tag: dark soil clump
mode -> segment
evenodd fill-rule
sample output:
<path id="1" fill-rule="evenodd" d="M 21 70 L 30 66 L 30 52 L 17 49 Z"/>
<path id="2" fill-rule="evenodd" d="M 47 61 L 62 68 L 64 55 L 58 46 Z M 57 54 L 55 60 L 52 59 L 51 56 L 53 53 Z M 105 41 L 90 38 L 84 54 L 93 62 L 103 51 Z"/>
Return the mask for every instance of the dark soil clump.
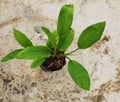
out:
<path id="1" fill-rule="evenodd" d="M 47 58 L 46 59 L 42 64 L 41 67 L 44 71 L 48 72 L 49 70 L 49 72 L 54 71 L 56 71 L 62 69 L 62 68 L 66 63 L 65 57 L 59 55 L 64 53 L 60 51 L 57 51 L 57 52 L 56 56 L 51 56 Z M 52 52 L 51 51 L 51 53 L 52 53 Z"/>

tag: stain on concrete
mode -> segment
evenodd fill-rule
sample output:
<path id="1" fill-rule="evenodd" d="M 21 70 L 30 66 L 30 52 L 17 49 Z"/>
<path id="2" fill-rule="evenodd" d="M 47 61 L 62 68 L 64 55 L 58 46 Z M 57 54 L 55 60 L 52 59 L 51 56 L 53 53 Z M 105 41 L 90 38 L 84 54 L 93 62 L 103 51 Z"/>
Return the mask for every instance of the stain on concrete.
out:
<path id="1" fill-rule="evenodd" d="M 73 81 L 70 77 L 67 71 L 67 65 L 61 70 L 57 72 L 51 73 L 47 73 L 41 70 L 41 68 L 35 69 L 34 70 L 30 68 L 30 61 L 13 60 L 9 62 L 3 63 L 0 62 L 0 102 L 109 102 L 114 102 L 114 96 L 117 96 L 116 101 L 119 102 L 120 100 L 119 95 L 120 97 L 120 56 L 119 52 L 120 46 L 119 47 L 120 37 L 120 33 L 119 28 L 120 24 L 118 22 L 120 15 L 118 12 L 119 10 L 119 1 L 109 0 L 104 1 L 98 0 L 80 0 L 82 1 L 76 0 L 63 0 L 57 1 L 53 0 L 47 1 L 49 0 L 33 0 L 35 1 L 29 0 L 0 0 L 0 44 L 5 46 L 0 46 L 0 59 L 12 50 L 20 47 L 13 37 L 12 31 L 14 27 L 15 28 L 20 30 L 26 33 L 26 35 L 30 37 L 34 44 L 41 45 L 46 42 L 42 40 L 38 37 L 35 37 L 36 33 L 34 30 L 34 26 L 47 26 L 51 31 L 56 28 L 58 11 L 58 8 L 67 3 L 73 3 L 75 7 L 75 17 L 74 21 L 73 26 L 76 32 L 81 30 L 87 25 L 96 22 L 105 20 L 107 23 L 105 31 L 102 39 L 90 48 L 80 52 L 78 52 L 74 58 L 76 59 L 87 68 L 91 76 L 91 90 L 87 92 L 79 88 Z M 74 42 L 72 47 L 71 45 L 71 49 L 75 49 L 75 44 Z M 79 35 L 76 33 L 76 39 Z"/>
<path id="2" fill-rule="evenodd" d="M 110 36 L 108 36 L 104 35 L 104 37 L 94 45 L 93 46 L 92 48 L 98 49 L 104 44 L 110 40 Z"/>

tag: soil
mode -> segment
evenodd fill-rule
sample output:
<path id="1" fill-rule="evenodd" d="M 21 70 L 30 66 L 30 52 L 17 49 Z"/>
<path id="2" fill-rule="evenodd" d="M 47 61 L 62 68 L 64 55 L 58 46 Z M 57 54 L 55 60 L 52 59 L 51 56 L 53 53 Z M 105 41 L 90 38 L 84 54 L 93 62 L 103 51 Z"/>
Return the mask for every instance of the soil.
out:
<path id="1" fill-rule="evenodd" d="M 63 52 L 59 51 L 58 50 L 56 56 L 51 56 L 47 58 L 46 59 L 42 64 L 40 67 L 45 71 L 47 72 L 56 71 L 62 69 L 62 68 L 66 63 L 65 57 L 59 55 L 63 54 Z M 54 49 L 51 50 L 54 51 Z M 52 52 L 51 53 L 52 55 Z"/>

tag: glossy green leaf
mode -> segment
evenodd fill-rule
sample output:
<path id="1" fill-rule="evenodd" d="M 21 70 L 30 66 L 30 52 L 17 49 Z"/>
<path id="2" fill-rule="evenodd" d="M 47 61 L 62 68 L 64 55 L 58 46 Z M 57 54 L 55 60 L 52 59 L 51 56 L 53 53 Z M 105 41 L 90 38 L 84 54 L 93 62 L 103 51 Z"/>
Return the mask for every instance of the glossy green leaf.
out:
<path id="1" fill-rule="evenodd" d="M 45 60 L 47 58 L 44 58 L 40 59 L 36 59 L 32 61 L 31 68 L 36 68 L 42 64 Z"/>
<path id="2" fill-rule="evenodd" d="M 18 30 L 14 29 L 14 36 L 18 43 L 22 46 L 26 48 L 26 47 L 33 46 L 32 42 L 29 40 L 25 34 Z"/>
<path id="3" fill-rule="evenodd" d="M 64 37 L 61 37 L 58 43 L 58 49 L 61 51 L 66 51 L 73 41 L 74 37 L 74 31 L 72 29 L 68 32 L 68 36 Z"/>
<path id="4" fill-rule="evenodd" d="M 89 75 L 87 71 L 82 65 L 77 62 L 73 60 L 71 60 L 70 62 L 69 60 L 68 67 L 68 71 L 70 75 L 77 85 L 81 88 L 86 89 L 84 90 L 89 90 L 90 88 L 90 79 Z"/>
<path id="5" fill-rule="evenodd" d="M 58 32 L 52 32 L 54 33 L 50 32 L 50 30 L 49 29 L 45 27 L 41 27 L 42 29 L 48 37 L 48 43 L 50 43 L 50 46 L 55 47 L 56 45 L 57 40 L 56 37 L 58 36 L 57 33 Z"/>
<path id="6" fill-rule="evenodd" d="M 52 45 L 54 46 L 55 45 L 54 38 L 53 39 L 52 34 L 49 29 L 45 27 L 41 27 L 42 29 L 48 37 L 48 40 L 50 40 Z"/>
<path id="7" fill-rule="evenodd" d="M 55 48 L 57 44 L 59 38 L 57 32 L 57 30 L 56 30 L 54 31 L 53 31 L 51 36 L 54 40 L 54 44 L 51 43 L 53 42 L 49 39 L 48 38 L 47 45 L 50 49 L 51 48 Z"/>
<path id="8" fill-rule="evenodd" d="M 15 56 L 24 49 L 18 49 L 16 50 L 15 50 L 10 53 L 4 57 L 1 61 L 4 62 L 8 61 L 17 57 Z"/>
<path id="9" fill-rule="evenodd" d="M 64 5 L 61 9 L 59 14 L 57 26 L 57 30 L 59 37 L 60 38 L 64 36 L 67 37 L 65 36 L 69 36 L 68 33 L 71 27 L 73 19 L 73 13 L 74 9 L 73 5 Z"/>
<path id="10" fill-rule="evenodd" d="M 54 43 L 55 41 L 56 45 L 59 39 L 59 37 L 57 31 L 58 30 L 54 30 L 52 33 L 52 37 L 54 38 Z"/>
<path id="11" fill-rule="evenodd" d="M 80 49 L 84 49 L 90 47 L 91 46 L 98 41 L 101 37 L 105 27 L 106 22 L 101 22 L 91 25 L 84 30 L 81 34 L 78 40 L 78 46 Z"/>
<path id="12" fill-rule="evenodd" d="M 26 48 L 17 55 L 16 58 L 21 59 L 41 59 L 45 57 L 48 57 L 50 55 L 50 51 L 47 47 L 43 46 L 30 46 L 32 47 L 28 47 Z"/>

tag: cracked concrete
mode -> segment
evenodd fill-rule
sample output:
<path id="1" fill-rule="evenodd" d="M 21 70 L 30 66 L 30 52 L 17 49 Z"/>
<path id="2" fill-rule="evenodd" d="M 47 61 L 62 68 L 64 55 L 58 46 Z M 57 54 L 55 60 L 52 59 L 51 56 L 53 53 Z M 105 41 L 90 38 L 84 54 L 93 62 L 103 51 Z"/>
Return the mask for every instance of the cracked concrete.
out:
<path id="1" fill-rule="evenodd" d="M 95 44 L 95 45 L 88 49 L 79 51 L 75 53 L 75 56 L 71 56 L 71 58 L 78 60 L 81 64 L 85 66 L 89 73 L 91 77 L 91 90 L 87 92 L 79 88 L 71 79 L 67 70 L 67 65 L 61 70 L 56 72 L 50 73 L 45 72 L 39 68 L 34 70 L 30 68 L 31 61 L 17 60 L 12 60 L 8 62 L 4 63 L 0 63 L 0 102 L 119 102 L 120 100 L 120 52 L 120 31 L 119 29 L 120 25 L 119 21 L 120 17 L 119 11 L 120 11 L 119 3 L 120 5 L 120 0 L 62 0 L 56 1 L 58 0 L 0 0 L 0 60 L 4 56 L 11 51 L 20 47 L 13 37 L 13 30 L 14 28 L 18 29 L 22 31 L 31 39 L 34 44 L 38 45 L 45 44 L 44 36 L 42 31 L 36 32 L 33 28 L 41 26 L 46 26 L 52 30 L 56 28 L 58 14 L 61 6 L 67 3 L 71 3 L 75 5 L 74 19 L 72 27 L 74 28 L 76 34 L 74 42 L 68 50 L 75 49 L 77 40 L 80 32 L 89 25 L 96 22 L 101 21 L 105 21 L 107 22 L 105 30 L 101 40 Z"/>

